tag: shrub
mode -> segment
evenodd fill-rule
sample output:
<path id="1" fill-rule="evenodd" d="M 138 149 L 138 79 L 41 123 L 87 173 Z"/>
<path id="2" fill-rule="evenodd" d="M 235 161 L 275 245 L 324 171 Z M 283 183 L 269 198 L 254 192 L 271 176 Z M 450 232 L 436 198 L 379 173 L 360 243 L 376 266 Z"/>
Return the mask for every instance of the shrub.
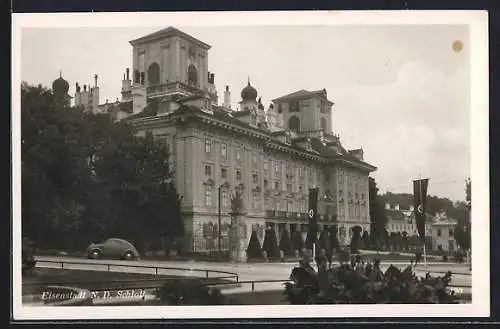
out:
<path id="1" fill-rule="evenodd" d="M 362 237 L 362 245 L 364 249 L 370 249 L 371 243 L 369 233 L 366 231 L 364 231 Z"/>
<path id="2" fill-rule="evenodd" d="M 338 249 L 340 245 L 337 234 L 338 233 L 338 229 L 337 226 L 333 226 L 330 228 L 329 237 L 329 245 L 332 251 Z"/>
<path id="3" fill-rule="evenodd" d="M 285 229 L 283 232 L 283 233 L 280 240 L 279 249 L 283 251 L 286 256 L 293 256 L 294 254 L 294 249 L 293 249 L 289 231 Z"/>
<path id="4" fill-rule="evenodd" d="M 361 244 L 361 228 L 362 227 L 356 226 L 352 228 L 352 237 L 350 245 L 350 247 L 352 251 L 356 251 L 360 249 L 362 245 Z"/>
<path id="5" fill-rule="evenodd" d="M 28 240 L 27 238 L 24 238 L 22 242 L 22 274 L 31 274 L 36 264 L 36 260 L 34 259 L 35 253 L 33 246 L 33 242 Z"/>
<path id="6" fill-rule="evenodd" d="M 292 241 L 293 249 L 296 250 L 302 250 L 304 247 L 304 241 L 302 237 L 302 235 L 300 231 L 295 231 L 293 232 Z"/>
<path id="7" fill-rule="evenodd" d="M 344 263 L 329 269 L 320 270 L 317 274 L 310 266 L 302 264 L 292 270 L 291 278 L 292 282 L 285 283 L 285 294 L 290 304 L 343 304 L 354 303 L 359 304 L 424 303 L 458 303 L 458 298 L 447 288 L 451 280 L 451 271 L 441 277 L 433 277 L 428 273 L 425 278 L 418 278 L 414 273 L 412 264 L 403 270 L 401 270 L 392 265 L 385 272 L 381 272 L 379 259 L 365 265 L 358 260 L 351 263 Z"/>
<path id="8" fill-rule="evenodd" d="M 157 295 L 163 304 L 170 305 L 226 305 L 228 302 L 225 296 L 222 295 L 219 289 L 205 286 L 199 279 L 177 279 L 168 281 L 162 286 L 160 288 Z"/>
<path id="9" fill-rule="evenodd" d="M 329 237 L 328 231 L 324 230 L 320 233 L 319 241 L 318 239 L 318 244 L 320 249 L 324 249 L 325 251 L 329 251 L 331 250 L 329 240 L 330 240 Z"/>
<path id="10" fill-rule="evenodd" d="M 251 237 L 249 243 L 247 250 L 247 257 L 250 258 L 261 258 L 262 254 L 261 253 L 261 246 L 256 233 L 255 231 L 252 231 Z"/>
<path id="11" fill-rule="evenodd" d="M 279 258 L 280 254 L 275 231 L 272 227 L 265 231 L 265 236 L 263 245 L 263 249 L 267 252 L 267 257 L 274 258 Z"/>

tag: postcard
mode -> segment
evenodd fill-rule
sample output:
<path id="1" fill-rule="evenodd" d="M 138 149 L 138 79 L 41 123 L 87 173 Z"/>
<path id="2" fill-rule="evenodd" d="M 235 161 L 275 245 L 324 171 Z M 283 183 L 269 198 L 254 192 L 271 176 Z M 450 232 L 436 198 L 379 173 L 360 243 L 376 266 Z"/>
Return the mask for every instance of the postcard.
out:
<path id="1" fill-rule="evenodd" d="M 279 11 L 275 12 L 205 12 L 13 14 L 12 79 L 13 319 L 18 320 L 310 318 L 489 317 L 488 36 L 488 12 L 472 11 Z"/>

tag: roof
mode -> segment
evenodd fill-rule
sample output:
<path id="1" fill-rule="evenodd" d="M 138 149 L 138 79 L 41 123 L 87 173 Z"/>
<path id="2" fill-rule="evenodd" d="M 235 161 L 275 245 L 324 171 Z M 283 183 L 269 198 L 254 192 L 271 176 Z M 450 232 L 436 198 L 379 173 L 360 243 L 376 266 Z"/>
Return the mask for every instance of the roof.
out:
<path id="1" fill-rule="evenodd" d="M 337 154 L 337 152 L 323 145 L 319 138 L 315 137 L 310 137 L 312 151 L 308 151 L 295 145 L 286 145 L 288 146 L 304 152 L 312 152 L 318 155 L 332 159 L 346 160 L 376 170 L 376 167 L 358 159 L 347 151 L 339 144 L 339 150 L 341 154 Z M 237 111 L 229 113 L 226 109 L 214 105 L 213 110 L 213 117 L 216 119 L 242 127 L 248 129 L 270 135 L 276 137 L 287 133 L 286 130 L 271 132 L 264 127 L 255 127 L 235 117 L 237 114 L 242 115 L 244 111 Z M 208 115 L 197 107 L 193 105 L 182 104 L 177 110 L 168 115 L 177 115 L 191 113 Z M 144 110 L 139 113 L 126 117 L 129 120 L 148 117 L 157 115 L 155 110 L 148 104 Z M 296 141 L 303 141 L 307 139 L 307 137 L 303 138 L 299 137 Z M 280 143 L 279 139 L 274 141 Z"/>
<path id="2" fill-rule="evenodd" d="M 105 103 L 98 106 L 104 109 L 108 112 L 115 112 L 119 111 L 124 112 L 129 114 L 133 113 L 133 103 L 130 99 L 130 101 L 114 103 Z"/>
<path id="3" fill-rule="evenodd" d="M 169 27 L 136 39 L 128 42 L 133 46 L 159 39 L 166 38 L 174 36 L 179 36 L 189 40 L 207 49 L 211 49 L 211 46 L 185 33 L 173 27 Z"/>
<path id="4" fill-rule="evenodd" d="M 273 102 L 277 102 L 292 99 L 309 97 L 320 96 L 324 96 L 326 99 L 326 91 L 325 89 L 312 91 L 308 91 L 303 89 L 298 91 L 273 99 Z"/>
<path id="5" fill-rule="evenodd" d="M 386 210 L 388 221 L 392 222 L 393 221 L 404 221 L 408 222 L 410 217 L 407 216 L 401 211 L 396 210 L 392 209 L 388 209 L 390 210 Z"/>

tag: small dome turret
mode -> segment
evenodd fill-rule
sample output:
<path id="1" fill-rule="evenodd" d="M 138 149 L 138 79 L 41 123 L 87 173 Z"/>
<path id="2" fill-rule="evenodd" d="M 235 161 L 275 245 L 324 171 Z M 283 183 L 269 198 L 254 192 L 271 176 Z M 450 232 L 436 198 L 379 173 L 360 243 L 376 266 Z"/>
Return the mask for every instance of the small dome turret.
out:
<path id="1" fill-rule="evenodd" d="M 62 73 L 60 73 L 60 77 L 54 81 L 52 85 L 52 89 L 55 94 L 62 94 L 67 95 L 67 94 L 69 90 L 69 84 L 66 80 L 62 78 Z"/>
<path id="2" fill-rule="evenodd" d="M 241 97 L 243 101 L 255 101 L 257 97 L 257 90 L 253 87 L 250 85 L 250 81 L 248 79 L 248 83 L 247 85 L 241 92 Z"/>

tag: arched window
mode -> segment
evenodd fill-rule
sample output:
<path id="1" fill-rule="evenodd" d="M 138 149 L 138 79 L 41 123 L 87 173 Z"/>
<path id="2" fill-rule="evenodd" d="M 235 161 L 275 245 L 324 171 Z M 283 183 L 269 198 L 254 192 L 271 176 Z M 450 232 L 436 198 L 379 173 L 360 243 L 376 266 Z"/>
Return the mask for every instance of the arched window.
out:
<path id="1" fill-rule="evenodd" d="M 153 63 L 149 66 L 148 71 L 148 78 L 149 84 L 158 84 L 160 81 L 160 68 L 158 64 L 157 63 Z"/>
<path id="2" fill-rule="evenodd" d="M 327 122 L 325 118 L 323 116 L 320 121 L 321 127 L 321 129 L 325 132 L 327 128 Z"/>
<path id="3" fill-rule="evenodd" d="M 198 75 L 196 67 L 192 64 L 188 66 L 188 84 L 192 86 L 196 86 L 198 81 Z"/>
<path id="4" fill-rule="evenodd" d="M 289 129 L 292 131 L 299 132 L 300 130 L 300 119 L 298 117 L 294 116 L 292 116 L 289 120 Z"/>

